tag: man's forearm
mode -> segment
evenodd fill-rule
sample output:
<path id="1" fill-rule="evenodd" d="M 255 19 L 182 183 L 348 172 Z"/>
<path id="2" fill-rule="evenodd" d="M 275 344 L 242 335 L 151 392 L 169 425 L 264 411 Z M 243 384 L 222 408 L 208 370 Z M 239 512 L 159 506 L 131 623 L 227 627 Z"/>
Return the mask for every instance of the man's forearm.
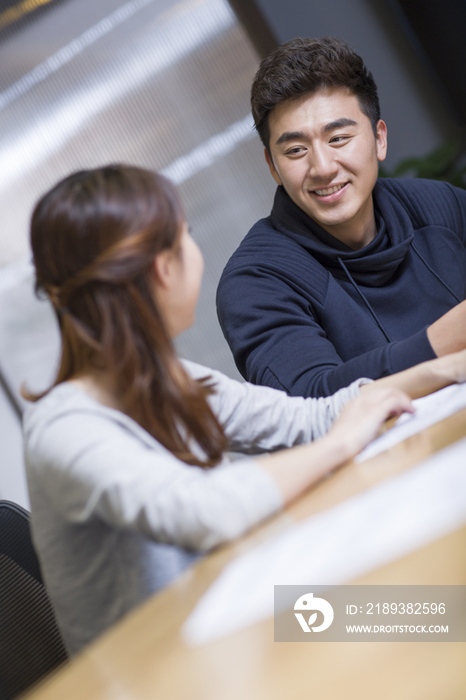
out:
<path id="1" fill-rule="evenodd" d="M 428 327 L 427 334 L 430 343 L 437 356 L 440 357 L 450 353 L 456 352 L 466 348 L 466 301 L 463 301 L 449 311 Z"/>
<path id="2" fill-rule="evenodd" d="M 404 391 L 412 398 L 417 398 L 431 393 L 451 384 L 466 381 L 466 349 L 459 352 L 443 356 L 434 360 L 425 362 L 403 371 L 377 380 L 371 384 L 365 385 L 360 388 L 361 393 L 366 393 L 376 388 L 386 386 L 395 387 Z"/>

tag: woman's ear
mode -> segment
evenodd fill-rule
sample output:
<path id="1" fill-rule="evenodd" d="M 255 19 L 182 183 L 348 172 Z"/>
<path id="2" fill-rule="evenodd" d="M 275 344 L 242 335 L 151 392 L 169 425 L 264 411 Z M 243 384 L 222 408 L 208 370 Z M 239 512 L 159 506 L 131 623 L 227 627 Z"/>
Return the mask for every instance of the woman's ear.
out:
<path id="1" fill-rule="evenodd" d="M 173 251 L 170 249 L 166 249 L 156 255 L 153 261 L 152 270 L 155 284 L 160 286 L 165 289 L 170 289 L 173 276 Z"/>

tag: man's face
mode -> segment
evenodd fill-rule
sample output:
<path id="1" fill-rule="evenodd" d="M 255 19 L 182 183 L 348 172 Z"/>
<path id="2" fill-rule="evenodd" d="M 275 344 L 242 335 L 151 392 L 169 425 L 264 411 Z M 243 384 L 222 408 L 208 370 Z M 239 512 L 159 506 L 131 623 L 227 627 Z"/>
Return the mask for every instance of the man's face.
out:
<path id="1" fill-rule="evenodd" d="M 378 172 L 378 161 L 385 160 L 387 144 L 387 131 L 385 123 L 379 120 L 375 136 L 368 117 L 361 111 L 357 97 L 346 88 L 330 88 L 293 100 L 289 100 L 277 106 L 269 116 L 271 158 L 266 150 L 266 158 L 275 181 L 284 187 L 291 199 L 326 231 L 354 249 L 359 249 L 366 245 L 374 238 L 376 231 L 372 195 Z"/>

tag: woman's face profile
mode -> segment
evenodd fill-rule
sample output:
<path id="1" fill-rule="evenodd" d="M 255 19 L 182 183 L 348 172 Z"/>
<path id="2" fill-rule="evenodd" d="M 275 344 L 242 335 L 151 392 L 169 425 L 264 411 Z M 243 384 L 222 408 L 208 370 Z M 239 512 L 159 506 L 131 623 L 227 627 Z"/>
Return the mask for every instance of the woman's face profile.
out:
<path id="1" fill-rule="evenodd" d="M 156 286 L 156 296 L 172 339 L 192 326 L 200 290 L 204 266 L 203 257 L 199 247 L 190 234 L 186 220 L 182 226 L 179 242 L 174 249 L 162 252 L 159 256 L 158 282 Z"/>

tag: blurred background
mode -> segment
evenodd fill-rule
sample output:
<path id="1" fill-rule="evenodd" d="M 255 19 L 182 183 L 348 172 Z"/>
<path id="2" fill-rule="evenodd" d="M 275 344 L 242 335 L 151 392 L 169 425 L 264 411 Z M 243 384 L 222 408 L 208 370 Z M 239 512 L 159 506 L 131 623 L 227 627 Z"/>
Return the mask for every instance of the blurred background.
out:
<path id="1" fill-rule="evenodd" d="M 466 5 L 463 0 L 326 0 L 121 0 L 0 0 L 0 432 L 1 442 L 0 495 L 28 507 L 21 443 L 21 415 L 25 405 L 18 392 L 23 381 L 32 390 L 44 389 L 53 377 L 57 362 L 58 336 L 55 320 L 47 302 L 35 299 L 28 241 L 28 223 L 33 204 L 44 191 L 73 170 L 117 162 L 132 163 L 162 171 L 179 185 L 188 219 L 207 263 L 196 326 L 178 339 L 179 354 L 238 377 L 230 352 L 217 325 L 214 291 L 224 265 L 252 224 L 270 211 L 275 185 L 269 174 L 258 137 L 254 134 L 249 107 L 249 87 L 262 57 L 279 44 L 295 36 L 337 36 L 346 40 L 364 58 L 379 86 L 382 114 L 389 128 L 389 153 L 383 174 L 438 177 L 464 184 L 463 134 L 466 121 L 465 41 Z"/>

